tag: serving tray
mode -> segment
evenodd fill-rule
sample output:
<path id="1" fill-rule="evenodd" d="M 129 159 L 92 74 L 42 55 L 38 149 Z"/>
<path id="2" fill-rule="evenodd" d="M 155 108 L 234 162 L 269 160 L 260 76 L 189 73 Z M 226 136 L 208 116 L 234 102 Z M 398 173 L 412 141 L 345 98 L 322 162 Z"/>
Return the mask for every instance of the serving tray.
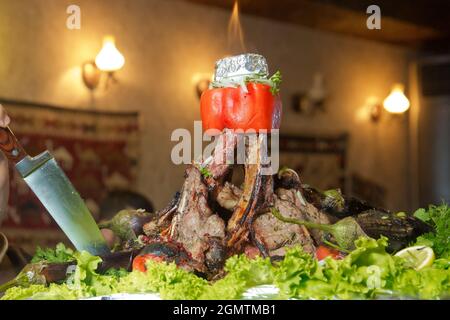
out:
<path id="1" fill-rule="evenodd" d="M 242 295 L 242 300 L 266 300 L 275 299 L 279 293 L 279 289 L 273 285 L 261 285 L 249 289 Z M 140 293 L 136 294 L 124 293 L 115 294 L 104 296 L 100 296 L 88 298 L 82 300 L 162 300 L 161 296 L 157 293 Z"/>

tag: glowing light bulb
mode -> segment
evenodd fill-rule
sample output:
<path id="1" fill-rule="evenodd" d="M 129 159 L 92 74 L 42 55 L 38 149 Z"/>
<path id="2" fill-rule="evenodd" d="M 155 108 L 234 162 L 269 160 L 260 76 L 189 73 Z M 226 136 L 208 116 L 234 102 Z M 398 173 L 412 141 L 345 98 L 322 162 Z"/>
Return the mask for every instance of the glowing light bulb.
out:
<path id="1" fill-rule="evenodd" d="M 408 99 L 404 94 L 404 86 L 400 84 L 395 84 L 397 85 L 394 85 L 391 92 L 388 97 L 384 100 L 383 105 L 384 107 L 388 112 L 398 114 L 406 112 L 409 108 L 410 107 L 410 103 Z"/>
<path id="2" fill-rule="evenodd" d="M 124 56 L 119 52 L 115 45 L 115 40 L 113 36 L 105 36 L 103 40 L 103 46 L 101 50 L 96 57 L 95 62 L 96 65 L 100 70 L 108 72 L 113 72 L 118 70 L 122 68 L 125 62 Z"/>

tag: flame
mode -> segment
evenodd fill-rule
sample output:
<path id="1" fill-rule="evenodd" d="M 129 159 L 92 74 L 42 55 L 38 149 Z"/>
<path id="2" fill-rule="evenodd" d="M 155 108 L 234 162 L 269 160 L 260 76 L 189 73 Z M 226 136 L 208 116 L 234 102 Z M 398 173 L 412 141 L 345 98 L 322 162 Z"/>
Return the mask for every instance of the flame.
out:
<path id="1" fill-rule="evenodd" d="M 246 47 L 244 41 L 244 35 L 242 29 L 239 16 L 239 5 L 237 0 L 236 0 L 233 7 L 232 14 L 229 21 L 228 28 L 228 49 L 233 53 L 239 53 L 246 52 Z"/>

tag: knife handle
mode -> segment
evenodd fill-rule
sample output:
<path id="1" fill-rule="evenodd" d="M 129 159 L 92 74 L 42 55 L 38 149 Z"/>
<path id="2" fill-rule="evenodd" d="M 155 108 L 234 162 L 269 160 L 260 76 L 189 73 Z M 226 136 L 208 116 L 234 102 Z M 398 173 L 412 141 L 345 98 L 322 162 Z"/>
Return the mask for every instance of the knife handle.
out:
<path id="1" fill-rule="evenodd" d="M 16 164 L 20 161 L 27 156 L 27 154 L 9 127 L 4 128 L 0 128 L 0 149 L 10 161 Z"/>

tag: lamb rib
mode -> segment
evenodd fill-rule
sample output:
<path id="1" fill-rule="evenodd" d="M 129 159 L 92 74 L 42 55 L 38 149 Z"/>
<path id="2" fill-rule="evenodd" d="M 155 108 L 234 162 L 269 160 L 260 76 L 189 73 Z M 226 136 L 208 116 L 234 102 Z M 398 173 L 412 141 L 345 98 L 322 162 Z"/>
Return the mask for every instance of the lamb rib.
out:
<path id="1" fill-rule="evenodd" d="M 169 236 L 170 240 L 182 244 L 186 251 L 190 253 L 193 259 L 204 266 L 202 272 L 208 272 L 210 267 L 214 269 L 220 268 L 224 261 L 225 257 L 224 251 L 225 223 L 217 214 L 214 214 L 208 205 L 208 190 L 206 186 L 203 182 L 201 173 L 196 167 L 191 165 L 186 170 L 185 181 L 182 189 L 178 206 L 172 220 L 170 227 Z"/>
<path id="2" fill-rule="evenodd" d="M 273 183 L 271 175 L 263 175 L 263 163 L 267 163 L 264 155 L 261 151 L 265 136 L 259 135 L 254 143 L 250 143 L 246 144 L 246 156 L 244 188 L 237 204 L 227 226 L 228 235 L 227 244 L 227 248 L 235 250 L 241 250 L 241 246 L 249 240 L 249 234 L 253 220 L 256 214 L 271 206 L 273 199 Z"/>
<path id="3" fill-rule="evenodd" d="M 143 225 L 143 231 L 145 235 L 152 239 L 159 239 L 163 237 L 170 226 L 174 215 L 178 207 L 180 200 L 180 192 L 176 192 L 175 196 L 173 198 L 169 204 L 165 208 L 161 210 L 156 213 L 155 219 Z"/>

